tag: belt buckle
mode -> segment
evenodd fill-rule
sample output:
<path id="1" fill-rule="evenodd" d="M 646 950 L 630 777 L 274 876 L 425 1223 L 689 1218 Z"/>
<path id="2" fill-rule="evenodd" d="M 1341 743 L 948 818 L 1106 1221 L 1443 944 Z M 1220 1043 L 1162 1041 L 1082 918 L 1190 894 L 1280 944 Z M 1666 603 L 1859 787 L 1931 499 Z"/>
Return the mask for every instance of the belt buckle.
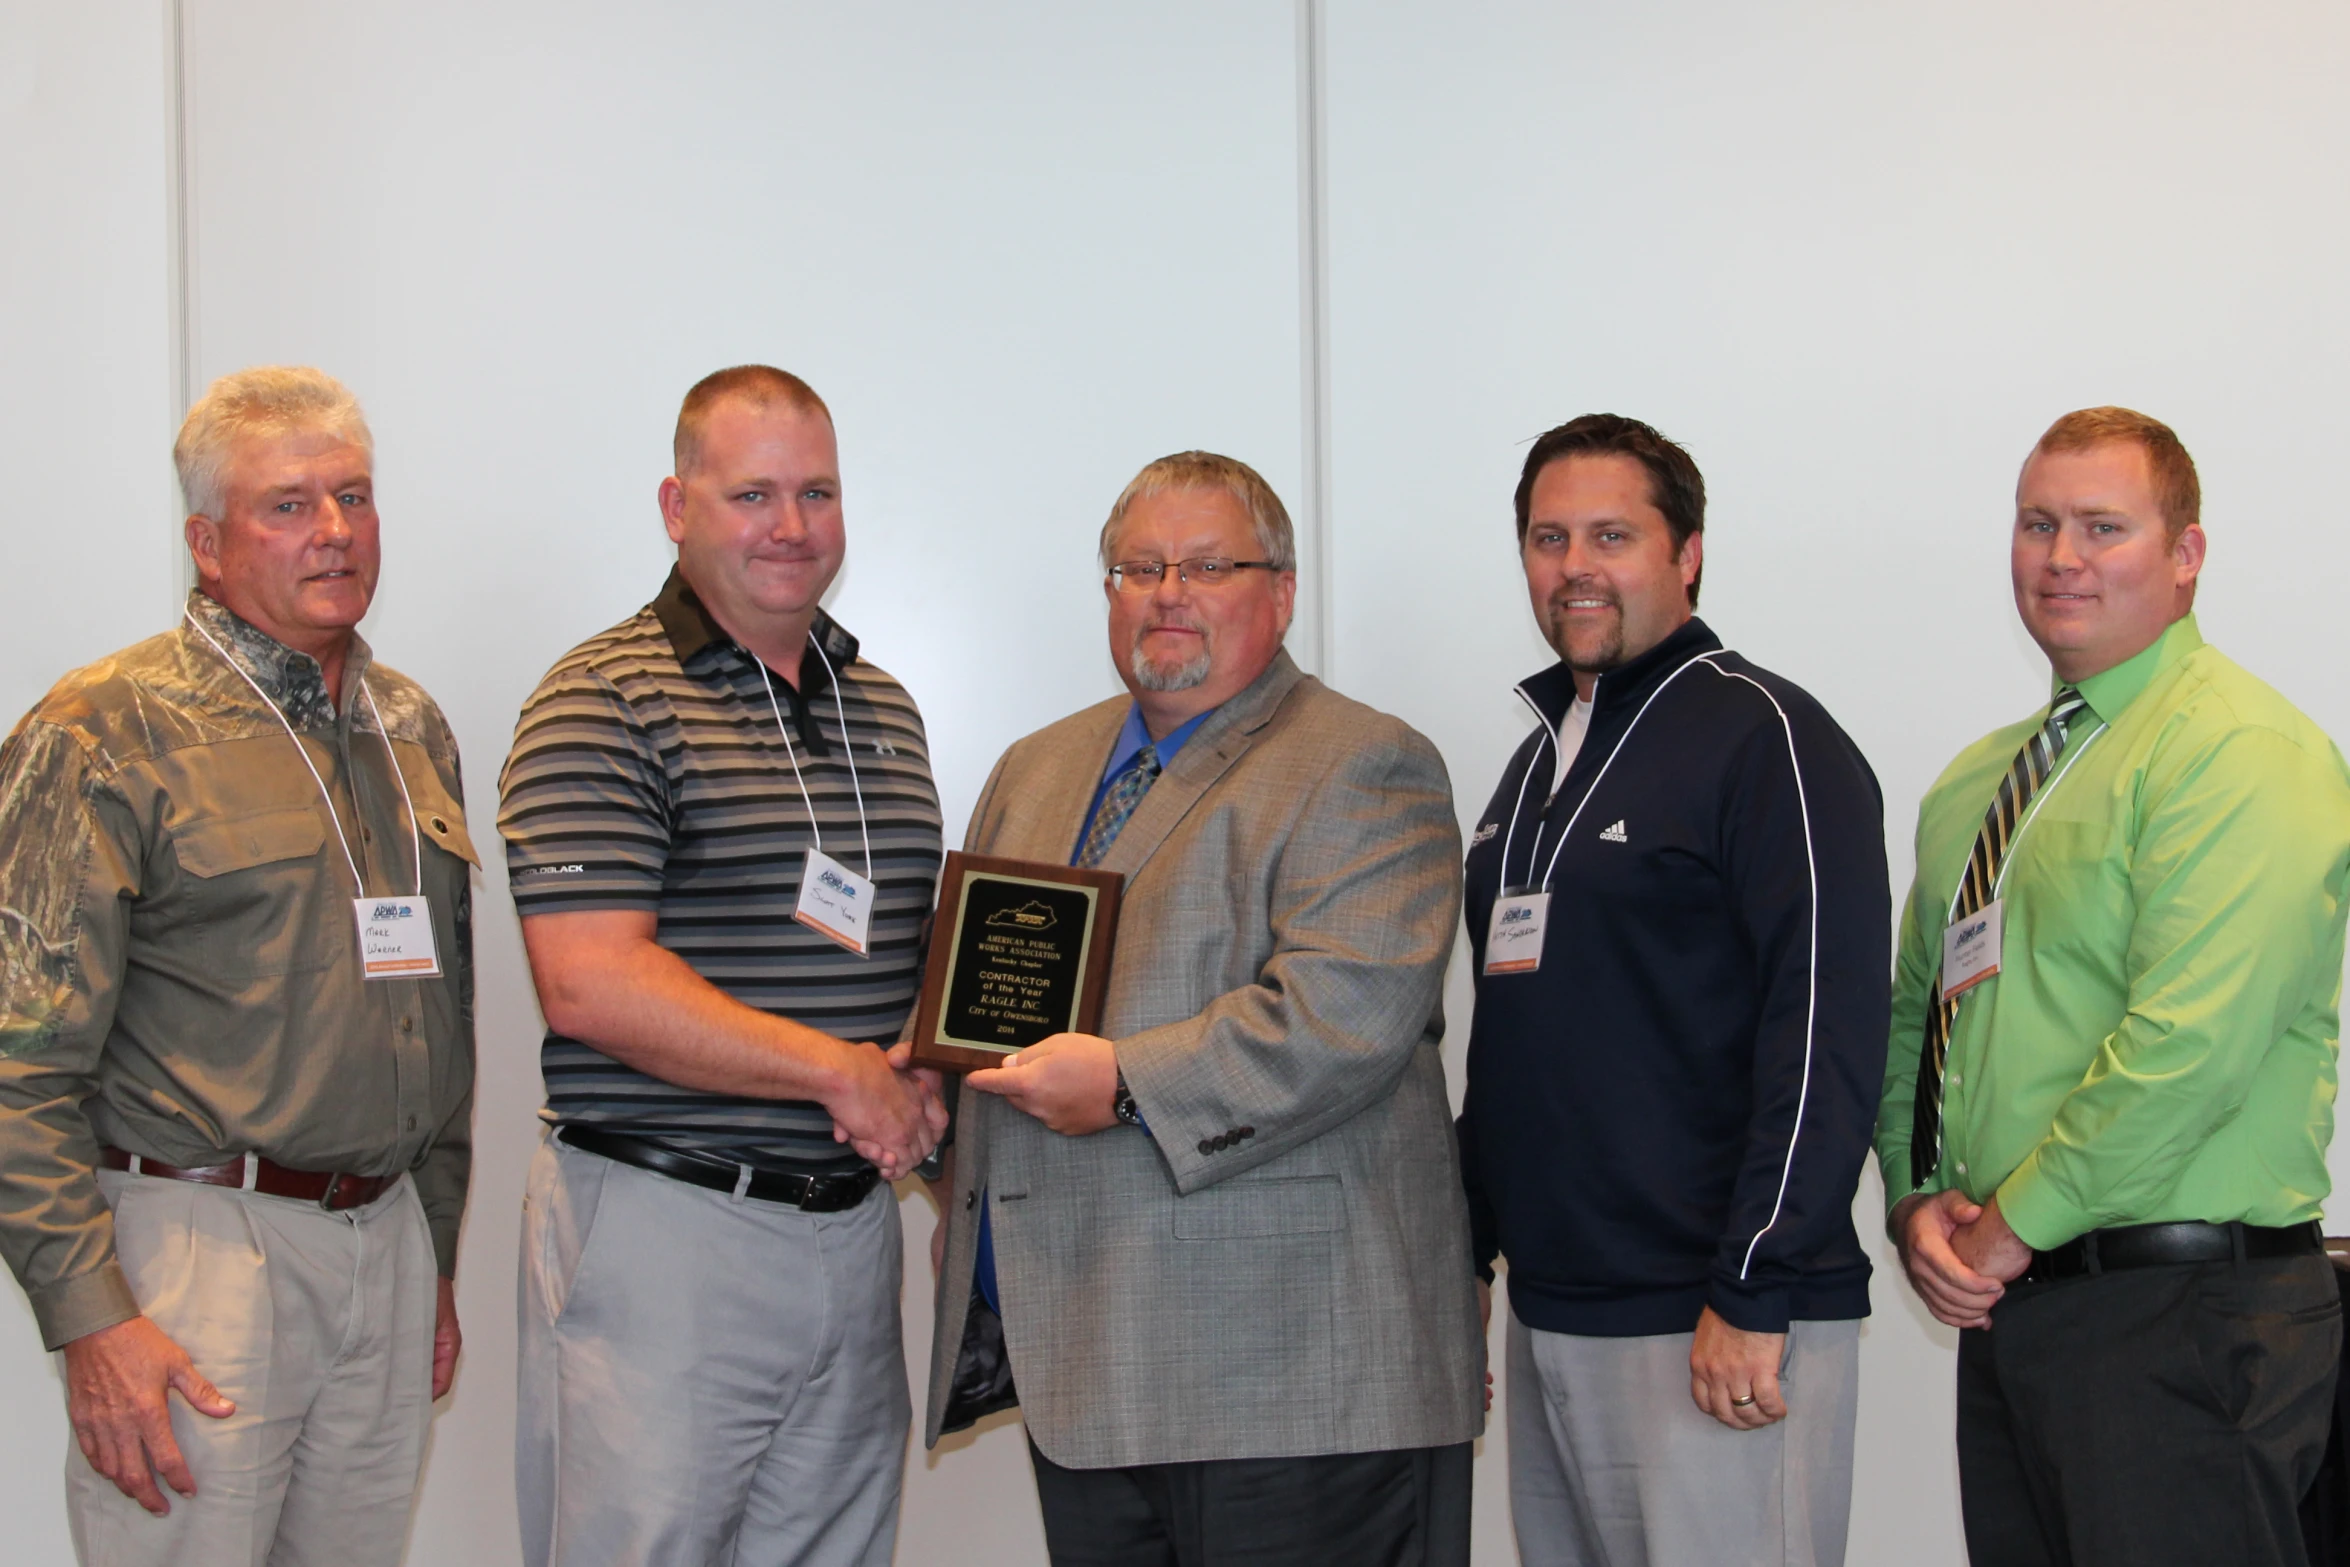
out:
<path id="1" fill-rule="evenodd" d="M 317 1201 L 319 1207 L 324 1211 L 331 1213 L 337 1211 L 334 1205 L 334 1198 L 338 1190 L 342 1175 L 339 1171 L 327 1176 L 325 1185 Z"/>

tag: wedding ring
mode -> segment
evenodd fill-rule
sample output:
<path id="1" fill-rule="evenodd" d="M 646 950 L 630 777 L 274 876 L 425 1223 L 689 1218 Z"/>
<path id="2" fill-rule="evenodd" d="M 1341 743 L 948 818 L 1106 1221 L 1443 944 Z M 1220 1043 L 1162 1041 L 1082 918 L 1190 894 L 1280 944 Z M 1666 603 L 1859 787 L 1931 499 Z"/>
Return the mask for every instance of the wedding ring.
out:
<path id="1" fill-rule="evenodd" d="M 1730 1401 L 1732 1408 L 1743 1408 L 1752 1406 L 1757 1402 L 1754 1395 L 1750 1394 L 1743 1397 L 1735 1397 Z"/>

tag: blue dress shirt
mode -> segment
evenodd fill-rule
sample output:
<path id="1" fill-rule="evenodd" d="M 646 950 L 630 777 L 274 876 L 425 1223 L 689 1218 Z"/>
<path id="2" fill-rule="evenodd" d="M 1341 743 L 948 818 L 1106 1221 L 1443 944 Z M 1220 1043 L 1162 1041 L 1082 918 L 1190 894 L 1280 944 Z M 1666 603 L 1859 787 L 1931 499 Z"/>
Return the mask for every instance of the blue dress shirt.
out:
<path id="1" fill-rule="evenodd" d="M 1110 753 L 1071 852 L 1072 860 L 1084 843 L 1110 783 L 1151 740 L 1138 704 L 1131 708 Z M 980 1203 L 981 1218 L 974 1265 L 974 1284 L 987 1304 L 1001 1315 L 996 1275 L 989 1204 L 985 1192 Z M 1163 772 L 1186 742 L 1217 710 L 1209 709 L 1182 724 L 1157 743 L 1157 755 Z"/>

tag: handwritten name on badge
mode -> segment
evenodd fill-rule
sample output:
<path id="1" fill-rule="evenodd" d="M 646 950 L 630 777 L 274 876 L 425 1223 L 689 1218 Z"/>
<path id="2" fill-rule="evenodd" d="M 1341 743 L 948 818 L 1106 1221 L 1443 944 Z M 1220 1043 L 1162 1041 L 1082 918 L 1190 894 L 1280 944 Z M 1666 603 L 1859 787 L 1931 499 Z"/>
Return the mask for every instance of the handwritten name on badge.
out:
<path id="1" fill-rule="evenodd" d="M 1944 932 L 1941 995 L 1945 1001 L 1999 973 L 2003 927 L 2003 900 L 1994 900 L 1979 910 L 1947 926 Z"/>
<path id="2" fill-rule="evenodd" d="M 1548 892 L 1497 897 L 1490 919 L 1485 952 L 1484 972 L 1487 976 L 1534 971 L 1539 968 L 1547 917 Z"/>
<path id="3" fill-rule="evenodd" d="M 793 917 L 859 956 L 869 956 L 868 935 L 874 891 L 873 882 L 815 849 L 809 850 Z"/>
<path id="4" fill-rule="evenodd" d="M 427 898 L 420 896 L 390 898 L 360 898 L 353 901 L 365 980 L 435 977 L 441 973 Z"/>

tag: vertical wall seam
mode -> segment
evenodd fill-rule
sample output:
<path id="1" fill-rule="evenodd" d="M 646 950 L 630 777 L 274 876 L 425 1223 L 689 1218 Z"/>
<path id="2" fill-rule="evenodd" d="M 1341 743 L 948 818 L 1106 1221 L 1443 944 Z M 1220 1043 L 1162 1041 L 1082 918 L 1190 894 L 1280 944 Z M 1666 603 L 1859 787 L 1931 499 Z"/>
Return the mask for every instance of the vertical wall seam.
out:
<path id="1" fill-rule="evenodd" d="M 194 337 L 193 272 L 185 0 L 163 0 L 168 34 L 166 88 L 169 98 L 165 120 L 169 141 L 166 189 L 170 277 L 168 306 L 171 337 L 171 429 L 164 438 L 168 444 L 193 402 L 196 353 Z M 180 543 L 180 515 L 176 503 L 171 509 L 170 545 L 176 559 L 174 609 L 194 585 L 192 564 Z"/>
<path id="2" fill-rule="evenodd" d="M 1314 612 L 1316 671 L 1325 682 L 1335 683 L 1334 558 L 1331 493 L 1326 131 L 1326 0 L 1296 0 L 1298 39 L 1299 186 L 1300 196 L 1300 285 L 1303 514 L 1313 554 L 1307 589 Z"/>

